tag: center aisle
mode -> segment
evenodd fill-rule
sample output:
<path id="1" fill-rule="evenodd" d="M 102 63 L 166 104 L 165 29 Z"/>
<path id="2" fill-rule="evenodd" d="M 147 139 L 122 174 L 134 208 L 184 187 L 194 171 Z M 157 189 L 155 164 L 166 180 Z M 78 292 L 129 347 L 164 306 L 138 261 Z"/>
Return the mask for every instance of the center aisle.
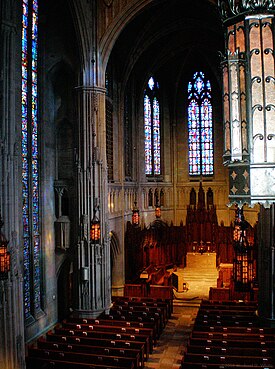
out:
<path id="1" fill-rule="evenodd" d="M 174 300 L 174 304 L 173 307 L 174 311 L 159 339 L 157 344 L 144 367 L 146 369 L 179 369 L 181 366 L 181 360 L 190 334 L 192 330 L 195 319 L 196 318 L 201 300 Z"/>

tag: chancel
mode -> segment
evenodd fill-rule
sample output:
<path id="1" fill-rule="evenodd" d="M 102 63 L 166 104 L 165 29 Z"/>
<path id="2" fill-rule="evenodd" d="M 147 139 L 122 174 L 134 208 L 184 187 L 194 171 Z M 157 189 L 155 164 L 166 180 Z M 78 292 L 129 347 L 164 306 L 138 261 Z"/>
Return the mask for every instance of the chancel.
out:
<path id="1" fill-rule="evenodd" d="M 0 4 L 1 33 L 0 82 L 0 163 L 1 181 L 0 204 L 0 369 L 167 368 L 274 368 L 275 280 L 275 143 L 274 0 L 23 0 L 17 1 L 3 0 Z M 173 339 L 171 330 L 182 337 L 182 343 Z"/>

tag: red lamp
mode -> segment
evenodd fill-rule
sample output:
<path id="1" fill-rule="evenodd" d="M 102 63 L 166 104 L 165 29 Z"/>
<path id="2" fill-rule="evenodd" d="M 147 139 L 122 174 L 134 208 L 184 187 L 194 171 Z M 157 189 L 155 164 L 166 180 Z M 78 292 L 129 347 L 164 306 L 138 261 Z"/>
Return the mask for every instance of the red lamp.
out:
<path id="1" fill-rule="evenodd" d="M 8 278 L 8 273 L 10 270 L 10 254 L 7 249 L 8 242 L 2 232 L 1 228 L 2 228 L 4 224 L 0 215 L 0 280 L 4 280 Z"/>
<path id="2" fill-rule="evenodd" d="M 137 226 L 139 225 L 140 216 L 139 215 L 139 210 L 136 205 L 137 205 L 137 204 L 136 200 L 134 203 L 134 207 L 132 211 L 132 225 Z"/>
<path id="3" fill-rule="evenodd" d="M 100 239 L 101 230 L 100 227 L 100 222 L 96 215 L 96 211 L 97 211 L 95 208 L 94 215 L 94 216 L 91 222 L 90 235 L 90 240 L 95 243 L 97 243 Z"/>

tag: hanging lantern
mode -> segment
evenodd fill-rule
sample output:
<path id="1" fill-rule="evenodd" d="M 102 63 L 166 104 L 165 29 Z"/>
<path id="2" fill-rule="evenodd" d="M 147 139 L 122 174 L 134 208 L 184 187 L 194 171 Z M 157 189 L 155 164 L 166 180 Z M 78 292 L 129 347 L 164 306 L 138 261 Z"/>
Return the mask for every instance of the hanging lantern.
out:
<path id="1" fill-rule="evenodd" d="M 10 270 L 10 254 L 7 250 L 8 241 L 6 239 L 4 235 L 1 230 L 2 226 L 4 224 L 0 216 L 0 280 L 4 280 L 8 278 L 8 273 Z"/>
<path id="2" fill-rule="evenodd" d="M 246 230 L 248 227 L 248 222 L 244 218 L 243 209 L 236 208 L 236 216 L 234 224 L 233 238 L 235 255 L 234 254 L 233 267 L 233 276 L 235 288 L 236 291 L 248 291 L 252 288 L 253 274 L 253 248 L 251 244 L 250 245 L 246 236 Z"/>
<path id="3" fill-rule="evenodd" d="M 157 204 L 155 210 L 155 216 L 156 218 L 160 218 L 161 216 L 161 208 L 159 204 Z"/>
<path id="4" fill-rule="evenodd" d="M 244 204 L 254 205 L 259 203 L 265 207 L 269 207 L 275 200 L 275 188 L 273 184 L 275 176 L 275 141 L 274 126 L 275 116 L 274 93 L 274 42 L 275 38 L 274 17 L 274 1 L 261 1 L 219 0 L 219 6 L 226 30 L 225 38 L 226 42 L 225 46 L 226 50 L 222 64 L 223 77 L 224 147 L 224 165 L 228 167 L 229 183 L 229 199 L 231 204 L 238 203 L 240 207 Z"/>
<path id="5" fill-rule="evenodd" d="M 137 226 L 139 225 L 139 221 L 140 217 L 139 214 L 139 210 L 136 205 L 137 205 L 137 204 L 136 200 L 134 203 L 134 207 L 132 211 L 132 225 Z"/>
<path id="6" fill-rule="evenodd" d="M 100 222 L 96 215 L 96 211 L 97 211 L 95 208 L 94 215 L 94 216 L 91 222 L 90 235 L 90 239 L 93 243 L 97 243 L 100 239 L 100 235 L 101 231 L 100 226 Z"/>

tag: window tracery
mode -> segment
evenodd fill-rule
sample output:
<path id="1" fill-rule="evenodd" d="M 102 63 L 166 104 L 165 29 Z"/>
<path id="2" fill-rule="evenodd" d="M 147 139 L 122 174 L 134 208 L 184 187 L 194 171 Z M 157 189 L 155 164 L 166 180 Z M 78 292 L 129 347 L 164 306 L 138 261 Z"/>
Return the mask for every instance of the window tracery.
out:
<path id="1" fill-rule="evenodd" d="M 202 71 L 194 73 L 192 81 L 188 83 L 188 99 L 189 103 L 188 108 L 188 132 L 189 154 L 189 175 L 193 176 L 194 175 L 213 175 L 213 131 L 212 114 L 211 91 L 211 86 L 210 81 L 205 78 L 204 74 Z"/>

